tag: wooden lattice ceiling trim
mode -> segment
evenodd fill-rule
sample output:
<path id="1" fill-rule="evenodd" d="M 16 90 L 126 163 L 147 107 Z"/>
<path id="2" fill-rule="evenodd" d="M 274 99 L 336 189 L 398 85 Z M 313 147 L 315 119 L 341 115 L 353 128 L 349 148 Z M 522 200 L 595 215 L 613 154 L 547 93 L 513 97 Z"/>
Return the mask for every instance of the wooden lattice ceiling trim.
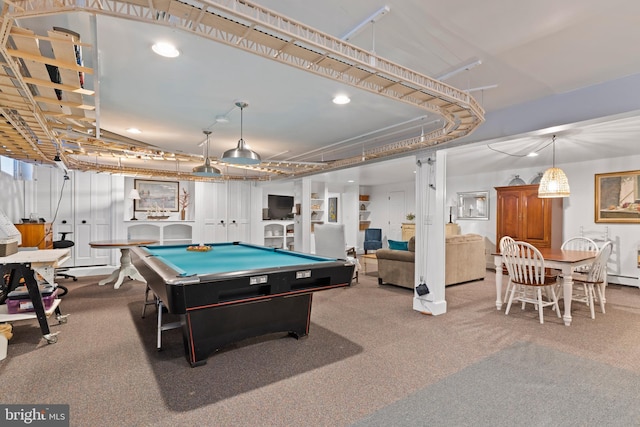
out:
<path id="1" fill-rule="evenodd" d="M 218 42 L 380 95 L 413 105 L 442 117 L 444 123 L 443 127 L 420 138 L 419 143 L 403 141 L 370 151 L 369 158 L 376 158 L 419 149 L 427 145 L 440 144 L 467 135 L 475 130 L 484 120 L 484 111 L 470 94 L 384 59 L 370 52 L 280 15 L 260 6 L 241 0 L 209 0 L 193 1 L 188 4 L 173 0 L 28 0 L 24 1 L 5 1 L 4 18 L 1 30 L 2 53 L 7 62 L 12 55 L 27 64 L 27 68 L 37 70 L 37 63 L 50 63 L 51 58 L 44 58 L 31 49 L 7 49 L 8 20 L 59 13 L 84 12 L 111 16 L 177 28 Z M 86 105 L 81 97 L 90 94 L 76 92 L 80 87 L 74 82 L 62 81 L 63 87 L 54 87 L 49 84 L 37 84 L 46 80 L 41 74 L 37 76 L 29 75 L 30 82 L 20 82 L 25 88 L 27 84 L 45 93 L 60 90 L 71 99 L 56 104 L 51 96 L 26 97 L 34 106 L 35 123 L 42 125 L 38 112 L 43 111 L 49 122 L 88 127 L 90 121 L 86 120 Z M 88 69 L 70 61 L 69 51 L 61 47 L 61 60 L 55 64 L 68 73 L 91 73 Z M 327 163 L 322 167 L 305 168 L 303 173 L 339 167 L 356 161 L 356 157 Z M 26 34 L 16 35 L 15 39 L 24 44 L 37 40 L 37 36 Z M 60 35 L 50 32 L 47 39 L 55 44 Z M 52 136 L 46 125 L 41 133 Z"/>

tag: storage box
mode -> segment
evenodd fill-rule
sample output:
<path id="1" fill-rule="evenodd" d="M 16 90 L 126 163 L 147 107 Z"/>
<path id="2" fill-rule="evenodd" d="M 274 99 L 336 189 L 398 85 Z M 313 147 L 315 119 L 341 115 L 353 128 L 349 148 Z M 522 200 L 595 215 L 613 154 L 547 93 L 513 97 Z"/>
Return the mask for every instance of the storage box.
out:
<path id="1" fill-rule="evenodd" d="M 8 299 L 28 299 L 29 295 L 28 290 L 26 285 L 22 285 L 17 287 L 7 295 Z M 38 285 L 39 292 L 43 297 L 51 295 L 55 291 L 56 287 L 53 285 L 47 283 L 43 283 Z"/>
<path id="2" fill-rule="evenodd" d="M 28 298 L 23 299 L 7 299 L 6 301 L 8 314 L 16 314 L 23 313 L 34 312 L 33 302 Z M 52 293 L 47 296 L 43 296 L 42 298 L 45 310 L 50 309 L 54 302 L 57 296 L 57 288 Z"/>
<path id="3" fill-rule="evenodd" d="M 4 243 L 5 242 L 0 242 L 0 257 L 3 257 L 8 256 L 14 254 L 18 252 L 18 241 L 16 240 L 17 241 L 12 241 Z"/>

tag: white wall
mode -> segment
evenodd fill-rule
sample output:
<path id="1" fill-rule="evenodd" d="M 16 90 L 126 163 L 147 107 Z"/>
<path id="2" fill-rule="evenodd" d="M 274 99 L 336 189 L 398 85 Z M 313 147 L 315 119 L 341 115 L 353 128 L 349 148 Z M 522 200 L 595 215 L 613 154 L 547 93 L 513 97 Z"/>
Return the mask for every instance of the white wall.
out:
<path id="1" fill-rule="evenodd" d="M 2 197 L 0 197 L 0 208 L 13 223 L 19 223 L 21 218 L 28 218 L 33 209 L 30 203 L 25 203 L 25 192 L 27 195 L 31 194 L 31 189 L 33 185 L 33 181 L 22 181 L 14 180 L 13 176 L 6 173 L 0 173 L 0 186 L 2 189 Z"/>
<path id="2" fill-rule="evenodd" d="M 640 247 L 640 226 L 636 224 L 621 224 L 595 223 L 594 209 L 595 205 L 595 174 L 622 171 L 637 170 L 640 163 L 640 155 L 589 162 L 573 163 L 558 163 L 557 166 L 563 169 L 567 175 L 571 189 L 571 196 L 563 200 L 563 240 L 581 233 L 593 238 L 607 235 L 614 243 L 614 249 L 609 266 L 611 282 L 640 286 L 639 271 L 637 264 L 637 252 Z M 453 220 L 460 225 L 462 233 L 475 233 L 485 236 L 493 251 L 496 241 L 496 192 L 494 187 L 507 185 L 516 174 L 528 183 L 542 170 L 536 169 L 520 169 L 516 170 L 491 171 L 482 175 L 447 177 L 446 192 L 447 204 L 456 198 L 456 192 L 481 191 L 489 191 L 490 205 L 489 220 Z M 447 219 L 449 209 L 445 207 Z"/>
<path id="3" fill-rule="evenodd" d="M 383 242 L 386 242 L 391 234 L 390 225 L 392 211 L 400 211 L 403 218 L 408 212 L 416 213 L 415 186 L 415 182 L 411 182 L 390 184 L 371 187 L 365 187 L 369 190 L 370 200 L 369 209 L 371 212 L 370 217 L 371 221 L 370 228 L 382 228 Z M 389 201 L 389 195 L 393 192 L 404 192 L 404 206 L 392 206 Z M 363 247 L 361 241 L 359 247 Z M 383 243 L 383 247 L 386 247 L 386 243 Z"/>

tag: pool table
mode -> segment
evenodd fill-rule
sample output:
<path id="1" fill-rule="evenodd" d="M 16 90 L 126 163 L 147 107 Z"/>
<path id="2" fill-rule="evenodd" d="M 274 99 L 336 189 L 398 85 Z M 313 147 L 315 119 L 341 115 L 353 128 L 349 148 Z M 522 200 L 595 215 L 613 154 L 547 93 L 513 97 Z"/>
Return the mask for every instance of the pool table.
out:
<path id="1" fill-rule="evenodd" d="M 192 367 L 206 363 L 207 357 L 224 346 L 247 338 L 277 332 L 287 332 L 296 338 L 308 335 L 313 292 L 349 286 L 353 275 L 354 266 L 347 261 L 238 242 L 206 244 L 212 248 L 207 252 L 188 251 L 189 245 L 153 246 L 141 246 L 131 248 L 136 268 L 145 278 L 149 287 L 162 302 L 169 312 L 180 315 L 186 357 Z"/>

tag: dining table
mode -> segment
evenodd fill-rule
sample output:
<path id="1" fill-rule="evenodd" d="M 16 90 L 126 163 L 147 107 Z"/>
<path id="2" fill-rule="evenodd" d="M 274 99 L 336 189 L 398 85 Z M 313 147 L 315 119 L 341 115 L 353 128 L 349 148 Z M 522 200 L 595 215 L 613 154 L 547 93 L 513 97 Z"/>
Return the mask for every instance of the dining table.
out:
<path id="1" fill-rule="evenodd" d="M 573 284 L 572 273 L 580 267 L 591 264 L 598 253 L 594 251 L 564 250 L 557 248 L 550 248 L 538 248 L 544 260 L 545 268 L 556 269 L 560 271 L 561 282 L 562 286 L 562 296 L 564 304 L 564 309 L 563 320 L 565 325 L 569 326 L 572 320 L 571 311 L 571 305 L 573 290 Z M 496 306 L 497 310 L 502 310 L 502 288 L 503 266 L 502 255 L 498 252 L 492 253 L 496 270 L 495 284 L 496 282 Z"/>
<path id="2" fill-rule="evenodd" d="M 158 244 L 158 240 L 144 239 L 118 239 L 114 240 L 93 241 L 88 244 L 93 248 L 100 249 L 119 249 L 121 253 L 120 260 L 120 265 L 114 270 L 110 276 L 98 282 L 99 287 L 115 280 L 114 289 L 118 289 L 121 285 L 126 277 L 146 283 L 146 279 L 142 276 L 131 261 L 130 249 L 137 246 Z"/>

